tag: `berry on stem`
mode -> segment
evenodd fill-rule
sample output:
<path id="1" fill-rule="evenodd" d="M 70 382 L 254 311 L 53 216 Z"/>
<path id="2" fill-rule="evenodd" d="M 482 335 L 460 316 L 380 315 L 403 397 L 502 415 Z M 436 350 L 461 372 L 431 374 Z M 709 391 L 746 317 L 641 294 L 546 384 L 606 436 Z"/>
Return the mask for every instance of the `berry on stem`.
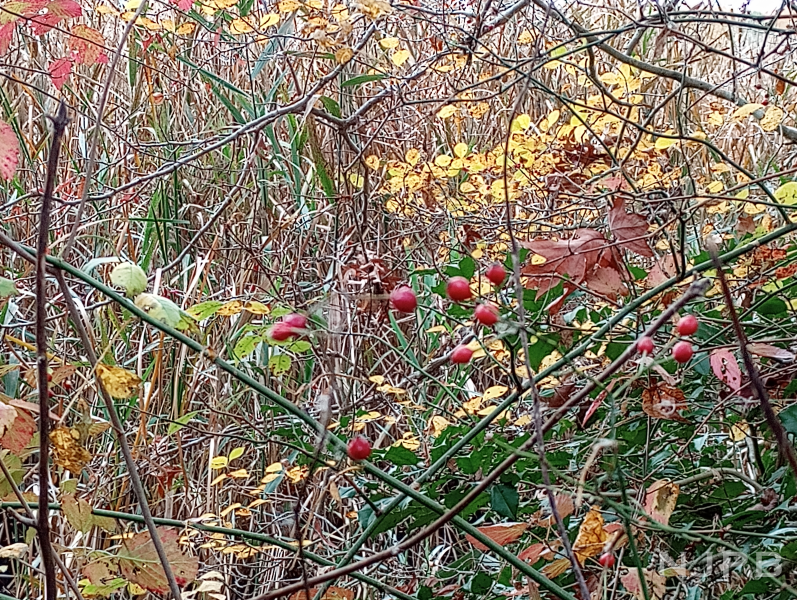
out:
<path id="1" fill-rule="evenodd" d="M 692 343 L 685 341 L 680 341 L 673 346 L 672 351 L 672 355 L 676 362 L 683 364 L 688 362 L 693 357 L 693 352 Z"/>
<path id="2" fill-rule="evenodd" d="M 400 312 L 411 313 L 417 308 L 417 299 L 413 290 L 407 286 L 401 286 L 394 289 L 390 296 L 391 301 L 394 307 Z"/>
<path id="3" fill-rule="evenodd" d="M 497 309 L 491 305 L 485 304 L 479 304 L 474 311 L 474 315 L 477 321 L 486 326 L 491 326 L 497 323 L 500 317 Z"/>
<path id="4" fill-rule="evenodd" d="M 679 335 L 684 336 L 688 336 L 693 334 L 697 331 L 698 327 L 698 320 L 694 315 L 688 314 L 680 319 L 677 325 L 677 330 Z"/>
<path id="5" fill-rule="evenodd" d="M 371 453 L 371 446 L 370 442 L 360 435 L 348 441 L 347 449 L 349 457 L 354 460 L 363 460 L 368 458 Z"/>
<path id="6" fill-rule="evenodd" d="M 647 336 L 643 336 L 638 339 L 636 343 L 636 347 L 638 352 L 646 354 L 652 354 L 654 349 L 654 342 L 652 338 Z"/>
<path id="7" fill-rule="evenodd" d="M 451 362 L 455 364 L 464 364 L 469 363 L 473 355 L 473 351 L 465 345 L 459 345 L 452 351 L 451 358 Z"/>
<path id="8" fill-rule="evenodd" d="M 506 277 L 506 270 L 502 264 L 498 263 L 493 263 L 487 270 L 485 274 L 488 280 L 496 286 L 501 285 L 504 281 Z"/>
<path id="9" fill-rule="evenodd" d="M 599 563 L 605 568 L 611 568 L 615 563 L 615 558 L 613 554 L 608 552 L 604 552 L 599 558 Z"/>
<path id="10" fill-rule="evenodd" d="M 452 301 L 459 302 L 469 300 L 472 296 L 469 281 L 465 278 L 461 276 L 455 276 L 448 280 L 446 287 L 446 294 Z"/>
<path id="11" fill-rule="evenodd" d="M 285 341 L 295 335 L 295 331 L 294 327 L 283 321 L 281 321 L 274 324 L 269 331 L 269 336 L 276 341 Z"/>

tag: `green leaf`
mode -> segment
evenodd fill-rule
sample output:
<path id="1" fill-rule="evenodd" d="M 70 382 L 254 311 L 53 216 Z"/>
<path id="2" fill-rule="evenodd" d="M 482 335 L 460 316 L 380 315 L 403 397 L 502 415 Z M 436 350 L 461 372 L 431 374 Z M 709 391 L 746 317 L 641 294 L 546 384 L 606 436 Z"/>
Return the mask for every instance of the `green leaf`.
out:
<path id="1" fill-rule="evenodd" d="M 418 463 L 419 459 L 412 451 L 402 446 L 392 446 L 385 455 L 385 460 L 389 461 L 394 464 L 400 466 L 410 466 Z"/>
<path id="2" fill-rule="evenodd" d="M 479 572 L 473 579 L 470 584 L 470 589 L 471 593 L 480 596 L 486 595 L 492 587 L 493 583 L 493 579 L 487 574 L 483 572 Z"/>
<path id="3" fill-rule="evenodd" d="M 113 285 L 124 289 L 127 296 L 131 298 L 135 297 L 142 293 L 147 287 L 147 280 L 146 273 L 138 265 L 131 263 L 125 262 L 117 265 L 111 272 L 110 279 Z"/>
<path id="4" fill-rule="evenodd" d="M 758 314 L 767 316 L 768 315 L 778 315 L 786 312 L 787 306 L 785 302 L 780 298 L 776 297 L 773 297 L 768 299 L 756 309 L 755 309 Z"/>
<path id="5" fill-rule="evenodd" d="M 169 326 L 180 330 L 197 329 L 195 318 L 190 314 L 182 309 L 172 301 L 164 297 L 148 293 L 140 293 L 135 298 L 134 302 L 137 307 L 147 313 L 155 319 Z"/>
<path id="6" fill-rule="evenodd" d="M 360 75 L 345 81 L 341 85 L 341 87 L 351 87 L 374 81 L 378 81 L 384 78 L 386 75 L 375 74 L 371 75 Z"/>
<path id="7" fill-rule="evenodd" d="M 296 353 L 302 353 L 306 352 L 312 348 L 312 344 L 305 340 L 300 340 L 293 343 L 289 346 L 287 348 L 288 351 Z"/>
<path id="8" fill-rule="evenodd" d="M 243 359 L 253 352 L 256 347 L 262 340 L 259 335 L 245 335 L 239 339 L 234 348 L 233 351 L 236 357 Z"/>
<path id="9" fill-rule="evenodd" d="M 241 457 L 245 452 L 245 448 L 243 447 L 237 447 L 232 450 L 228 456 L 229 461 L 231 461 Z"/>
<path id="10" fill-rule="evenodd" d="M 474 276 L 476 268 L 476 264 L 474 260 L 469 256 L 464 256 L 460 261 L 458 265 L 461 276 L 462 276 L 469 280 Z"/>
<path id="11" fill-rule="evenodd" d="M 171 435 L 181 429 L 191 421 L 200 411 L 192 411 L 174 420 L 174 422 L 169 424 L 167 431 L 167 435 Z"/>
<path id="12" fill-rule="evenodd" d="M 283 374 L 289 370 L 291 366 L 291 359 L 288 355 L 276 355 L 269 357 L 268 366 L 274 376 L 278 376 Z"/>
<path id="13" fill-rule="evenodd" d="M 519 495 L 515 487 L 507 484 L 497 484 L 492 487 L 491 492 L 491 507 L 500 515 L 510 519 L 515 519 L 517 512 L 519 500 Z"/>
<path id="14" fill-rule="evenodd" d="M 4 277 L 0 277 L 0 298 L 10 297 L 18 294 L 18 292 L 13 281 Z"/>
<path id="15" fill-rule="evenodd" d="M 225 303 L 221 301 L 207 301 L 195 305 L 189 308 L 186 312 L 194 317 L 199 321 L 202 321 L 214 315 Z"/>
<path id="16" fill-rule="evenodd" d="M 341 111 L 340 106 L 337 101 L 327 96 L 321 96 L 320 99 L 325 109 L 332 115 L 337 118 L 341 118 Z"/>
<path id="17" fill-rule="evenodd" d="M 782 423 L 785 430 L 793 435 L 797 436 L 797 403 L 796 403 L 781 411 L 777 414 Z"/>

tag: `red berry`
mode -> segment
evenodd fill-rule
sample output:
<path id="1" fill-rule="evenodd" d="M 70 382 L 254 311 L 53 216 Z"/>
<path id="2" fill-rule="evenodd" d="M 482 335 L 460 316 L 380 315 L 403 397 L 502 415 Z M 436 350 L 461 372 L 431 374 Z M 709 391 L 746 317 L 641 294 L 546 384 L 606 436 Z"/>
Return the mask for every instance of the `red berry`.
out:
<path id="1" fill-rule="evenodd" d="M 479 304 L 474 311 L 475 318 L 482 324 L 486 326 L 491 326 L 497 323 L 499 319 L 499 311 L 494 307 L 487 304 Z"/>
<path id="2" fill-rule="evenodd" d="M 654 349 L 654 343 L 653 339 L 647 336 L 643 336 L 637 340 L 636 345 L 637 351 L 648 354 L 652 354 Z"/>
<path id="3" fill-rule="evenodd" d="M 282 322 L 291 327 L 295 330 L 302 330 L 306 329 L 307 323 L 307 316 L 297 313 L 291 313 L 283 317 Z M 296 331 L 297 334 L 299 331 Z"/>
<path id="4" fill-rule="evenodd" d="M 393 306 L 399 311 L 407 313 L 411 313 L 417 308 L 417 299 L 413 290 L 407 286 L 402 286 L 394 289 L 390 296 Z"/>
<path id="5" fill-rule="evenodd" d="M 679 335 L 684 336 L 688 336 L 694 334 L 698 329 L 698 320 L 694 315 L 688 314 L 680 319 L 677 325 L 677 330 Z"/>
<path id="6" fill-rule="evenodd" d="M 452 300 L 458 302 L 469 300 L 472 296 L 470 288 L 469 282 L 466 278 L 459 276 L 455 276 L 449 280 L 446 286 L 446 292 L 448 297 Z"/>
<path id="7" fill-rule="evenodd" d="M 599 558 L 599 563 L 605 568 L 611 568 L 615 563 L 615 558 L 613 554 L 607 552 L 602 554 Z"/>
<path id="8" fill-rule="evenodd" d="M 371 453 L 371 445 L 368 440 L 361 436 L 359 436 L 349 440 L 347 448 L 349 457 L 355 460 L 363 460 L 368 458 Z"/>
<path id="9" fill-rule="evenodd" d="M 455 364 L 465 364 L 471 361 L 473 353 L 471 349 L 464 345 L 459 345 L 452 351 L 451 358 L 451 362 Z"/>
<path id="10" fill-rule="evenodd" d="M 496 286 L 501 285 L 504 281 L 506 277 L 506 271 L 503 265 L 497 263 L 493 263 L 487 270 L 485 274 L 488 280 L 492 282 Z"/>
<path id="11" fill-rule="evenodd" d="M 693 355 L 693 351 L 691 343 L 686 341 L 680 341 L 673 346 L 672 351 L 672 355 L 676 362 L 683 364 L 689 361 Z"/>
<path id="12" fill-rule="evenodd" d="M 296 332 L 294 327 L 283 321 L 281 321 L 274 324 L 269 331 L 269 336 L 276 341 L 284 341 L 294 336 Z"/>

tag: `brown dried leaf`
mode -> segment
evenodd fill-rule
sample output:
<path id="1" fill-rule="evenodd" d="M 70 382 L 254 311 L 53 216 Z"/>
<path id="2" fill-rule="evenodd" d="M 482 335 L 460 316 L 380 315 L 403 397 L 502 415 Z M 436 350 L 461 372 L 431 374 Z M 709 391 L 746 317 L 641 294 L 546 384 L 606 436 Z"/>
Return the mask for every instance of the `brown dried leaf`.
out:
<path id="1" fill-rule="evenodd" d="M 767 358 L 771 358 L 783 361 L 791 362 L 795 360 L 795 355 L 788 350 L 764 343 L 749 343 L 747 346 L 748 351 L 752 354 Z"/>
<path id="2" fill-rule="evenodd" d="M 653 571 L 642 569 L 646 581 L 651 600 L 659 600 L 663 598 L 666 591 L 666 579 L 661 575 Z M 627 574 L 623 575 L 620 579 L 624 587 L 639 600 L 645 600 L 645 596 L 639 578 L 638 569 L 630 568 Z"/>
<path id="3" fill-rule="evenodd" d="M 667 480 L 659 480 L 651 484 L 647 490 L 644 505 L 645 511 L 656 521 L 664 525 L 668 525 L 670 517 L 674 511 L 679 493 L 679 486 Z"/>
<path id="4" fill-rule="evenodd" d="M 678 388 L 660 383 L 646 389 L 642 393 L 643 404 L 642 405 L 643 411 L 650 416 L 661 419 L 675 420 L 683 422 L 688 422 L 688 420 L 681 416 L 678 411 L 686 409 L 685 395 L 683 391 Z"/>
<path id="5" fill-rule="evenodd" d="M 169 589 L 165 574 L 148 531 L 143 531 L 124 541 L 123 545 L 118 554 L 119 565 L 123 576 L 128 580 L 139 585 L 149 591 L 155 593 L 167 593 Z M 179 535 L 178 531 L 172 528 L 158 527 L 157 531 L 165 550 L 170 565 L 178 584 L 184 586 L 193 581 L 196 577 L 198 569 L 198 558 L 184 554 L 178 543 Z"/>
<path id="6" fill-rule="evenodd" d="M 527 277 L 527 287 L 536 287 L 538 291 L 538 298 L 558 283 L 564 275 L 576 283 L 582 283 L 587 273 L 587 264 L 591 267 L 597 263 L 601 251 L 606 245 L 606 240 L 602 233 L 592 229 L 578 229 L 573 238 L 559 241 L 549 240 L 534 240 L 526 242 L 520 242 L 522 246 L 529 249 L 535 254 L 544 258 L 544 262 L 540 264 L 535 264 L 533 259 L 522 271 Z"/>
<path id="7" fill-rule="evenodd" d="M 604 522 L 602 515 L 596 506 L 593 506 L 587 514 L 579 527 L 579 531 L 573 546 L 573 550 L 580 563 L 583 564 L 586 559 L 601 553 L 608 536 L 606 532 L 603 528 Z"/>
<path id="8" fill-rule="evenodd" d="M 96 370 L 98 376 L 103 386 L 110 396 L 117 399 L 127 399 L 133 396 L 137 393 L 141 380 L 137 375 L 120 367 L 97 363 Z"/>
<path id="9" fill-rule="evenodd" d="M 79 444 L 80 435 L 77 430 L 61 426 L 54 430 L 50 434 L 50 440 L 53 446 L 53 459 L 56 464 L 66 469 L 75 474 L 79 474 L 85 465 L 90 461 L 91 457 L 90 453 Z"/>
<path id="10" fill-rule="evenodd" d="M 640 215 L 627 213 L 625 209 L 625 199 L 617 196 L 609 212 L 608 219 L 609 228 L 621 247 L 645 257 L 653 257 L 654 254 L 645 238 L 648 232 L 648 224 L 646 219 Z"/>
<path id="11" fill-rule="evenodd" d="M 355 595 L 353 590 L 349 590 L 341 587 L 330 586 L 321 597 L 321 600 L 353 600 Z M 289 600 L 308 600 L 307 597 L 306 590 L 301 590 L 290 596 Z M 319 589 L 314 587 L 315 588 L 310 588 L 310 599 L 314 598 Z"/>
<path id="12" fill-rule="evenodd" d="M 566 558 L 560 558 L 545 566 L 540 572 L 549 579 L 554 579 L 566 571 L 571 565 L 570 559 Z"/>
<path id="13" fill-rule="evenodd" d="M 513 542 L 520 538 L 528 527 L 528 523 L 510 523 L 479 527 L 476 529 L 496 543 L 502 546 Z M 478 549 L 484 551 L 489 550 L 486 546 L 467 533 L 465 538 Z"/>

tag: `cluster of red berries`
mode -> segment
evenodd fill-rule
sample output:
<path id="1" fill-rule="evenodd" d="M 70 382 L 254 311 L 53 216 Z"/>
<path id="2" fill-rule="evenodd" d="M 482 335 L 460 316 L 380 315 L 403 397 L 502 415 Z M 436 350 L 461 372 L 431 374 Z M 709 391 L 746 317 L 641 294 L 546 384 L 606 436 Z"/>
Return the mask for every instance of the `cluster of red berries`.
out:
<path id="1" fill-rule="evenodd" d="M 391 301 L 396 310 L 407 313 L 413 312 L 417 306 L 417 298 L 413 290 L 408 286 L 402 286 L 393 290 L 390 296 Z M 448 298 L 456 302 L 464 302 L 470 300 L 472 296 L 469 281 L 463 276 L 454 276 L 447 281 L 446 288 L 446 294 Z M 498 310 L 492 305 L 483 303 L 476 306 L 474 313 L 475 319 L 481 324 L 489 327 L 495 325 L 499 320 L 500 316 Z M 488 268 L 485 273 L 486 278 L 495 286 L 500 286 L 506 278 L 506 270 L 501 264 L 495 263 Z M 450 361 L 455 364 L 466 364 L 472 359 L 473 351 L 465 345 L 459 345 L 451 352 Z"/>
<path id="2" fill-rule="evenodd" d="M 285 341 L 292 337 L 300 336 L 306 330 L 307 322 L 307 317 L 298 313 L 291 313 L 283 317 L 281 321 L 276 322 L 271 328 L 269 332 L 269 336 L 276 341 Z"/>
<path id="3" fill-rule="evenodd" d="M 675 361 L 681 364 L 687 363 L 692 357 L 694 352 L 692 345 L 689 341 L 681 340 L 674 345 L 672 349 L 672 356 Z M 694 315 L 688 314 L 681 318 L 675 327 L 680 336 L 689 336 L 694 334 L 698 329 L 698 320 Z M 654 344 L 653 339 L 647 336 L 643 336 L 636 341 L 636 349 L 643 354 L 652 354 L 654 349 Z"/>

